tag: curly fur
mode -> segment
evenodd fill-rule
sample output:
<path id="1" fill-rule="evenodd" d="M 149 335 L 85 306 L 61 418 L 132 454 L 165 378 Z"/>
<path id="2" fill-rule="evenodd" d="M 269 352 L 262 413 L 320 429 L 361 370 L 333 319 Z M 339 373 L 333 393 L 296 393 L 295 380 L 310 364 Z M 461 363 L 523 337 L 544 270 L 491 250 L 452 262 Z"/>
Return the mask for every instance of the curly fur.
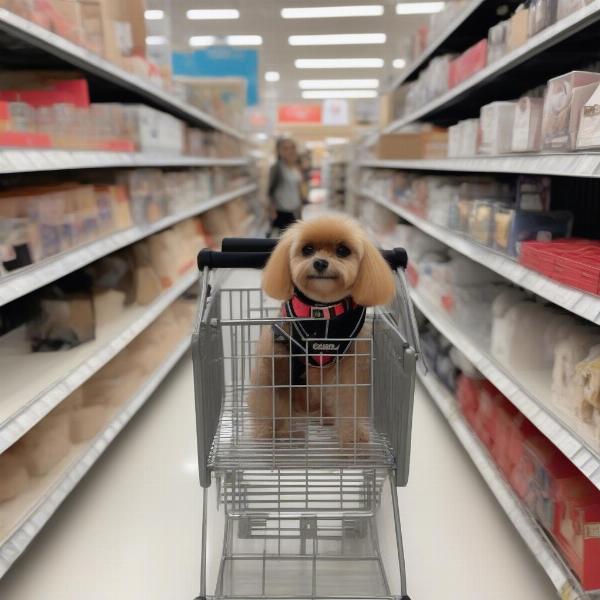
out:
<path id="1" fill-rule="evenodd" d="M 307 386 L 302 388 L 290 388 L 290 359 L 288 345 L 274 342 L 272 330 L 264 327 L 259 340 L 251 378 L 252 388 L 247 401 L 253 418 L 255 438 L 290 435 L 290 422 L 297 416 L 321 417 L 324 424 L 336 424 L 342 446 L 369 441 L 367 421 L 371 362 L 369 356 L 356 356 L 370 352 L 370 326 L 367 322 L 345 355 L 333 366 L 322 368 L 306 366 Z M 345 217 L 329 215 L 296 223 L 286 231 L 273 252 L 263 272 L 262 286 L 267 295 L 286 302 L 294 294 L 294 286 L 315 302 L 334 303 L 350 295 L 359 305 L 368 306 L 388 304 L 394 296 L 395 284 L 392 270 L 357 223 Z M 327 260 L 328 266 L 323 273 L 318 273 L 314 266 L 315 260 Z M 337 252 L 342 244 L 351 252 L 343 257 Z M 303 251 L 308 245 L 315 251 L 308 256 Z"/>

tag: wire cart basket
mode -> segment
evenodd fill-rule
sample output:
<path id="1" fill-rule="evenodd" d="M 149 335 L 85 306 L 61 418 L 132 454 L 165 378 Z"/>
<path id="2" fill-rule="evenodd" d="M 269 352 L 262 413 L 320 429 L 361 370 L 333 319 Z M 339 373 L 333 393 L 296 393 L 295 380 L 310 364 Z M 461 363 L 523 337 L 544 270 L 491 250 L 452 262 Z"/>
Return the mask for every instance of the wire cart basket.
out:
<path id="1" fill-rule="evenodd" d="M 203 496 L 200 599 L 334 599 L 379 598 L 408 600 L 397 490 L 408 482 L 414 386 L 419 346 L 416 324 L 403 273 L 408 258 L 402 248 L 382 253 L 396 273 L 397 292 L 392 305 L 369 311 L 363 336 L 354 340 L 345 356 L 346 368 L 339 370 L 339 360 L 324 377 L 297 384 L 291 376 L 292 357 L 301 351 L 272 342 L 266 346 L 260 340 L 281 328 L 289 327 L 292 319 L 282 316 L 280 305 L 267 298 L 261 290 L 224 287 L 224 268 L 262 268 L 276 242 L 271 240 L 225 239 L 220 253 L 204 249 L 198 256 L 201 279 L 199 309 L 192 340 L 199 470 Z M 289 411 L 264 417 L 272 421 L 271 434 L 256 436 L 257 415 L 251 410 L 253 397 L 289 400 Z M 260 385 L 255 376 L 258 368 L 271 369 L 272 381 L 269 386 Z M 355 408 L 333 416 L 326 408 L 337 402 L 348 402 Z M 339 431 L 352 432 L 343 439 Z"/>

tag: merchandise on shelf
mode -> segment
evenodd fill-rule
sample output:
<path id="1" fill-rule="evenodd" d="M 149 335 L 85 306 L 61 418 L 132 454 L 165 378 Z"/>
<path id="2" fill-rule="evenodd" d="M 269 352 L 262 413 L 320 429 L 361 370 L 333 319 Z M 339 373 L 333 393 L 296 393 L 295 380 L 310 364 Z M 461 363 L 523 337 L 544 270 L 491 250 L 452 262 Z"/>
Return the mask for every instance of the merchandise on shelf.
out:
<path id="1" fill-rule="evenodd" d="M 465 51 L 459 56 L 450 62 L 448 82 L 448 87 L 452 89 L 479 71 L 486 67 L 487 63 L 488 45 L 487 39 L 483 39 L 478 42 Z"/>
<path id="2" fill-rule="evenodd" d="M 543 107 L 543 100 L 539 98 L 527 97 L 522 97 L 516 104 L 514 114 L 514 123 L 512 133 L 512 140 L 510 150 L 513 152 L 539 152 L 541 149 L 541 134 Z"/>
<path id="3" fill-rule="evenodd" d="M 542 145 L 544 149 L 553 150 L 571 150 L 575 149 L 581 111 L 594 92 L 600 81 L 600 73 L 580 71 L 573 71 L 549 81 L 544 102 L 542 129 Z"/>
<path id="4" fill-rule="evenodd" d="M 589 99 L 585 103 L 581 112 L 576 144 L 577 149 L 586 148 L 591 148 L 600 146 L 600 85 L 593 92 Z"/>
<path id="5" fill-rule="evenodd" d="M 459 121 L 456 125 L 452 126 L 448 129 L 449 134 L 448 149 L 448 157 L 468 157 L 475 156 L 477 153 L 480 126 L 479 119 L 469 119 L 467 120 Z"/>
<path id="6" fill-rule="evenodd" d="M 488 30 L 488 48 L 487 63 L 490 64 L 503 57 L 508 51 L 508 40 L 510 29 L 510 21 L 506 20 L 500 22 Z"/>
<path id="7" fill-rule="evenodd" d="M 521 244 L 520 262 L 529 268 L 539 272 L 550 278 L 575 288 L 600 296 L 600 242 L 596 240 L 574 239 L 547 241 L 526 241 Z"/>
<path id="8" fill-rule="evenodd" d="M 507 36 L 506 49 L 507 53 L 510 53 L 527 42 L 528 38 L 529 9 L 524 5 L 520 5 L 511 17 L 510 16 Z"/>
<path id="9" fill-rule="evenodd" d="M 481 108 L 479 121 L 480 125 L 480 141 L 478 150 L 479 154 L 495 155 L 510 152 L 512 143 L 512 135 L 514 123 L 516 102 L 494 102 Z"/>
<path id="10" fill-rule="evenodd" d="M 241 154 L 240 142 L 225 134 L 192 128 L 169 114 L 144 105 L 109 103 L 90 103 L 88 85 L 85 79 L 61 72 L 47 72 L 21 71 L 3 78 L 0 88 L 0 146 L 49 147 L 71 149 L 154 153 L 228 158 Z"/>
<path id="11" fill-rule="evenodd" d="M 434 129 L 417 133 L 408 133 L 386 134 L 379 136 L 375 151 L 377 158 L 385 160 L 390 159 L 432 159 L 446 157 L 448 150 L 448 132 L 443 130 Z"/>
<path id="12" fill-rule="evenodd" d="M 532 0 L 529 7 L 529 12 L 528 35 L 531 37 L 553 24 L 556 20 L 557 14 L 557 0 Z"/>

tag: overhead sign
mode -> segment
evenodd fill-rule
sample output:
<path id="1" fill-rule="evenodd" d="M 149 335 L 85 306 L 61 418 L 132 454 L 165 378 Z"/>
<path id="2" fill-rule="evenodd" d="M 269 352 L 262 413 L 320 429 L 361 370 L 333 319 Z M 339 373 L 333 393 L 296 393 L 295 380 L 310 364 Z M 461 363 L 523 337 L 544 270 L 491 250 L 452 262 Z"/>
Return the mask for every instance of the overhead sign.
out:
<path id="1" fill-rule="evenodd" d="M 278 107 L 278 123 L 299 124 L 321 124 L 322 112 L 320 104 L 285 104 Z"/>
<path id="2" fill-rule="evenodd" d="M 350 124 L 350 115 L 349 102 L 344 99 L 326 99 L 323 101 L 322 120 L 322 124 L 329 126 L 345 126 Z"/>
<path id="3" fill-rule="evenodd" d="M 247 81 L 247 104 L 252 107 L 258 103 L 258 51 L 254 49 L 243 49 L 226 46 L 212 46 L 208 48 L 195 50 L 191 52 L 174 52 L 172 58 L 172 66 L 174 75 L 197 77 L 244 77 Z"/>

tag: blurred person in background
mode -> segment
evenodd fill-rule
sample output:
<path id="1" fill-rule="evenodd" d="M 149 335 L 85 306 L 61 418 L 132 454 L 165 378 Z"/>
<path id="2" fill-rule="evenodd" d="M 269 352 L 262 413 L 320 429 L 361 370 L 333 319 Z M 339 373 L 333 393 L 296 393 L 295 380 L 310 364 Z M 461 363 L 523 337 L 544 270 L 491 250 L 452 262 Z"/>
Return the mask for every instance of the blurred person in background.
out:
<path id="1" fill-rule="evenodd" d="M 274 236 L 291 225 L 300 217 L 303 203 L 303 196 L 302 191 L 304 179 L 299 164 L 299 159 L 296 144 L 291 138 L 279 138 L 276 143 L 276 161 L 272 166 L 269 173 L 268 198 L 272 230 L 270 235 Z"/>

